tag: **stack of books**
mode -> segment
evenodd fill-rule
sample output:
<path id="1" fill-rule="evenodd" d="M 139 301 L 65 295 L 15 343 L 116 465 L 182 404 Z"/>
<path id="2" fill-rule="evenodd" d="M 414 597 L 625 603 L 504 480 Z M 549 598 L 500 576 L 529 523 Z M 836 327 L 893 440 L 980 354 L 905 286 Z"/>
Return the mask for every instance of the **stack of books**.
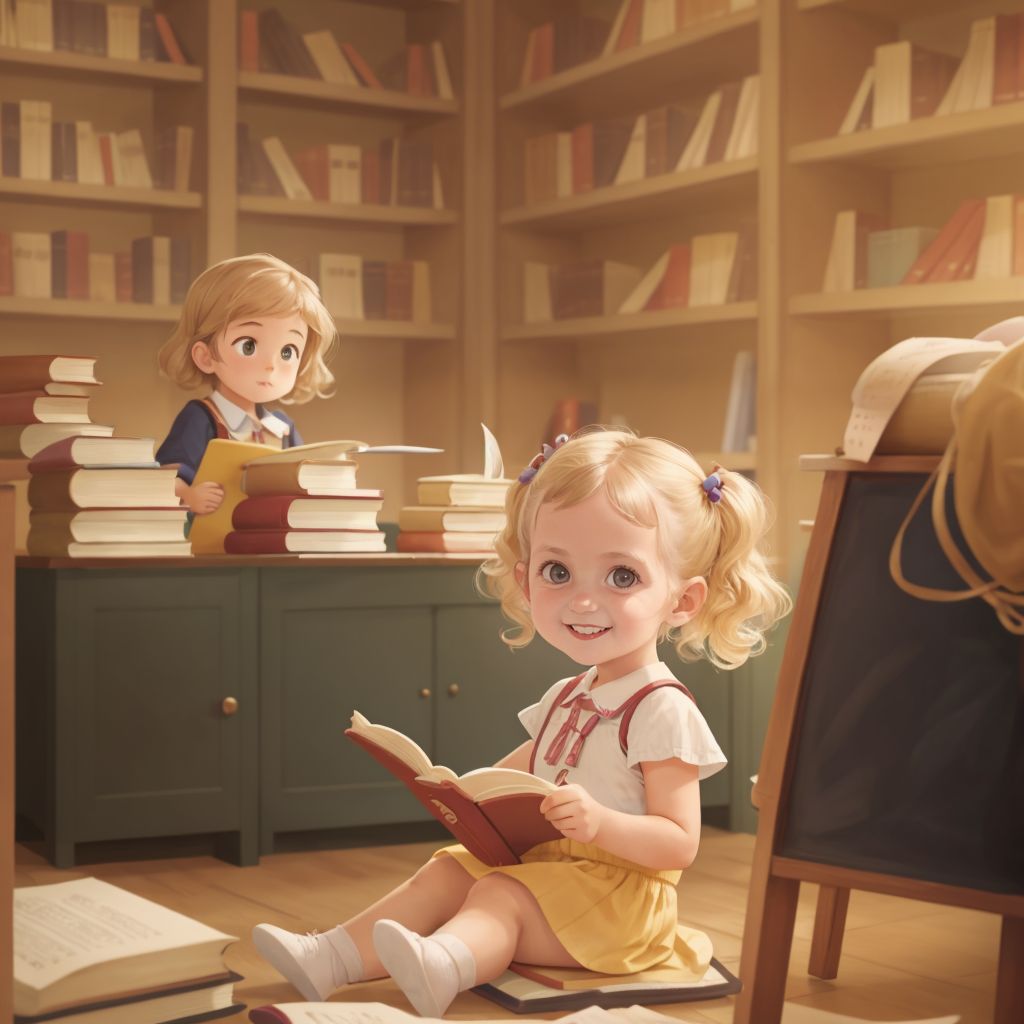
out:
<path id="1" fill-rule="evenodd" d="M 111 436 L 114 427 L 91 423 L 88 410 L 89 399 L 99 385 L 94 373 L 95 358 L 51 355 L 0 355 L 0 458 L 31 458 L 52 443 L 74 435 Z"/>
<path id="2" fill-rule="evenodd" d="M 58 441 L 39 452 L 29 463 L 30 480 L 28 490 L 30 512 L 27 553 L 47 557 L 184 557 L 192 553 L 185 535 L 186 512 L 175 493 L 176 468 L 161 466 L 154 460 L 155 441 L 148 438 L 77 436 Z"/>
<path id="3" fill-rule="evenodd" d="M 494 536 L 505 527 L 506 517 L 504 509 L 506 494 L 513 481 L 506 478 L 489 478 L 479 474 L 457 474 L 451 475 L 420 477 L 417 487 L 417 505 L 402 507 L 399 516 L 399 530 L 396 545 L 399 552 L 488 552 L 494 550 Z"/>
<path id="4" fill-rule="evenodd" d="M 377 260 L 364 258 L 357 254 L 321 253 L 319 257 L 319 283 L 323 302 L 331 313 L 341 319 L 380 319 L 426 324 L 432 321 L 430 265 L 426 260 Z"/>
<path id="5" fill-rule="evenodd" d="M 357 552 L 381 552 L 385 550 L 384 534 L 376 520 L 384 503 L 380 489 L 356 488 L 356 462 L 349 458 L 315 458 L 315 452 L 286 449 L 247 461 L 243 468 L 241 487 L 244 497 L 233 509 L 231 520 L 232 531 L 224 537 L 224 552 L 231 554 L 327 554 Z"/>
<path id="6" fill-rule="evenodd" d="M 203 1021 L 238 1014 L 246 1008 L 234 1002 L 233 987 L 242 977 L 224 967 L 223 952 L 237 938 L 104 881 L 86 877 L 64 882 L 15 889 L 13 901 L 14 986 L 13 999 L 15 1017 L 19 1024 L 40 1024 L 44 1021 L 72 1021 L 76 1024 L 110 1024 L 113 1020 L 147 1024 Z"/>

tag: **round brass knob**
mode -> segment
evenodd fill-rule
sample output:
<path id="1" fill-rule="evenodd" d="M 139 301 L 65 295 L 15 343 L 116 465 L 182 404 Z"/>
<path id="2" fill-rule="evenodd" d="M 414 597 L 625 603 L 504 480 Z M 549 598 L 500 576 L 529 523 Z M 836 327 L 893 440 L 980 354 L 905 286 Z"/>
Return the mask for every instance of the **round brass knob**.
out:
<path id="1" fill-rule="evenodd" d="M 447 692 L 450 697 L 454 697 L 458 695 L 460 691 L 460 687 L 457 683 L 453 683 L 448 686 Z"/>
<path id="2" fill-rule="evenodd" d="M 239 703 L 237 699 L 229 696 L 224 698 L 221 704 L 222 713 L 226 716 L 234 715 L 239 710 Z"/>
<path id="3" fill-rule="evenodd" d="M 423 699 L 428 699 L 431 695 L 431 690 L 428 688 L 423 688 L 418 691 L 419 698 Z"/>

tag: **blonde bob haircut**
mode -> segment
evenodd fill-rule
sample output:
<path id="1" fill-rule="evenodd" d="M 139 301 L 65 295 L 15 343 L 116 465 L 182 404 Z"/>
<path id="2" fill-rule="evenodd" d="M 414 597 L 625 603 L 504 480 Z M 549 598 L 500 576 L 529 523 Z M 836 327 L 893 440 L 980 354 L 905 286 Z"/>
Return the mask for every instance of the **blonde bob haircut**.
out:
<path id="1" fill-rule="evenodd" d="M 686 450 L 661 439 L 640 437 L 622 430 L 597 428 L 578 433 L 547 459 L 529 484 L 513 483 L 506 501 L 507 525 L 495 540 L 496 556 L 482 564 L 477 583 L 483 592 L 500 600 L 503 611 L 520 629 L 503 632 L 503 641 L 513 648 L 525 646 L 535 635 L 528 604 L 514 574 L 518 563 L 529 566 L 532 530 L 540 506 L 552 502 L 557 509 L 577 505 L 603 488 L 615 509 L 636 525 L 657 529 L 658 548 L 670 577 L 680 582 L 702 575 L 708 584 L 707 598 L 695 617 L 680 627 L 662 627 L 658 640 L 668 639 L 685 662 L 705 657 L 720 668 L 734 668 L 765 649 L 764 634 L 792 607 L 789 595 L 769 570 L 759 547 L 771 521 L 766 500 L 756 485 L 739 474 L 720 469 L 721 499 L 713 504 L 702 489 L 706 474 Z"/>
<path id="2" fill-rule="evenodd" d="M 298 313 L 309 328 L 294 388 L 282 403 L 304 403 L 315 397 L 329 397 L 334 378 L 325 361 L 333 349 L 336 338 L 335 321 L 324 305 L 314 282 L 277 257 L 266 253 L 257 253 L 224 260 L 208 268 L 193 281 L 186 296 L 180 319 L 173 333 L 160 349 L 158 360 L 162 373 L 183 388 L 194 389 L 209 383 L 214 374 L 203 373 L 194 362 L 190 351 L 197 342 L 204 342 L 218 361 L 216 339 L 230 322 L 258 317 L 284 317 Z"/>

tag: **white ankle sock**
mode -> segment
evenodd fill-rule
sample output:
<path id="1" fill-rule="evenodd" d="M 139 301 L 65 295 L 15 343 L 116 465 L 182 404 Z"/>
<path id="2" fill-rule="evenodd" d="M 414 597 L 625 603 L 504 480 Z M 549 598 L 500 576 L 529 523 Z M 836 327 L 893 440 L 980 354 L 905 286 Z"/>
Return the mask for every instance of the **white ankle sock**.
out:
<path id="1" fill-rule="evenodd" d="M 382 920 L 376 923 L 373 934 L 374 945 L 383 965 L 421 1016 L 441 1018 L 459 992 L 475 984 L 476 965 L 471 951 L 456 935 L 439 932 L 424 938 L 394 921 Z"/>
<path id="2" fill-rule="evenodd" d="M 343 926 L 339 925 L 321 934 L 338 956 L 346 976 L 343 983 L 354 983 L 364 980 L 364 967 L 361 956 L 352 938 Z"/>

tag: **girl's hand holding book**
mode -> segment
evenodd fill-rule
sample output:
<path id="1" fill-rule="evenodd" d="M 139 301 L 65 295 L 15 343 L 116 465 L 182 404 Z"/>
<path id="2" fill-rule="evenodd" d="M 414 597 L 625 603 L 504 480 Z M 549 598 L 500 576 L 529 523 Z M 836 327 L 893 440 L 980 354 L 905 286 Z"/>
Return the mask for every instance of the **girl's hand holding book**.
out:
<path id="1" fill-rule="evenodd" d="M 192 512 L 198 515 L 213 513 L 223 503 L 225 491 L 222 485 L 214 481 L 206 481 L 191 487 L 187 487 L 182 499 Z"/>
<path id="2" fill-rule="evenodd" d="M 596 800 L 580 785 L 571 783 L 559 787 L 558 791 L 547 796 L 539 806 L 540 811 L 550 823 L 566 837 L 584 843 L 591 843 L 599 832 L 606 808 Z"/>

